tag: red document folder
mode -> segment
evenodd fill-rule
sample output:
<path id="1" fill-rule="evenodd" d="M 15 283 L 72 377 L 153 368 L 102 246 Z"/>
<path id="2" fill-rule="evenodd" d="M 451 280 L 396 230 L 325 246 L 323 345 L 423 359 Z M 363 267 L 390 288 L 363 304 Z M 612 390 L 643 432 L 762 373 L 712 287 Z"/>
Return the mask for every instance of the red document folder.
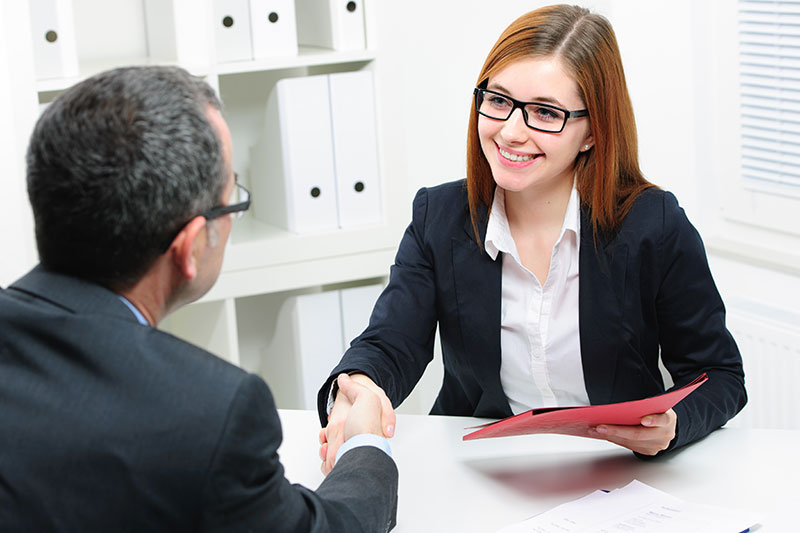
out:
<path id="1" fill-rule="evenodd" d="M 708 380 L 708 376 L 704 373 L 690 383 L 681 388 L 656 396 L 645 399 L 612 404 L 588 406 L 544 408 L 532 410 L 494 422 L 478 426 L 474 426 L 468 429 L 481 428 L 461 437 L 464 441 L 477 439 L 541 433 L 554 433 L 588 437 L 590 428 L 600 424 L 615 425 L 639 425 L 642 417 L 667 411 Z"/>

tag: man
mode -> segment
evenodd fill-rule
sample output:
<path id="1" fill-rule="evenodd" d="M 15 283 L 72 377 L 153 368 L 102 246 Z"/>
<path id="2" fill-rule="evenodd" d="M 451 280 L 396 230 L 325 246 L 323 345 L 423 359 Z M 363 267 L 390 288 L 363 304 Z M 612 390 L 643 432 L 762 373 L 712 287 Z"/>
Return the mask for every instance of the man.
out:
<path id="1" fill-rule="evenodd" d="M 216 97 L 209 86 L 177 68 L 148 67 L 118 69 L 97 75 L 64 92 L 45 111 L 34 129 L 28 152 L 28 190 L 33 209 L 41 264 L 0 294 L 0 531 L 388 531 L 395 522 L 397 472 L 380 431 L 380 399 L 344 375 L 338 385 L 353 405 L 344 430 L 350 438 L 333 469 L 316 492 L 287 482 L 276 452 L 282 439 L 279 419 L 270 391 L 262 380 L 153 327 L 171 311 L 202 296 L 217 280 L 234 213 L 248 209 L 248 195 L 234 180 L 231 138 Z"/>

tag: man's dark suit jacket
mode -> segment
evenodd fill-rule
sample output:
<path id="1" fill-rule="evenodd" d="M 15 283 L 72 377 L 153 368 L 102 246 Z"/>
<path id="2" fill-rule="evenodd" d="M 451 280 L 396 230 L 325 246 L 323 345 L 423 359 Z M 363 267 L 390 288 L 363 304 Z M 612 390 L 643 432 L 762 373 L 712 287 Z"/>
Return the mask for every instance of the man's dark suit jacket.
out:
<path id="1" fill-rule="evenodd" d="M 203 350 L 153 328 L 141 325 L 116 295 L 102 287 L 37 268 L 0 294 L 0 531 L 99 531 L 164 532 L 239 531 L 323 532 L 386 531 L 395 523 L 397 472 L 393 459 L 374 447 L 360 447 L 346 453 L 316 492 L 288 483 L 276 452 L 282 439 L 279 418 L 268 386 L 258 377 L 247 373 Z"/>
<path id="2" fill-rule="evenodd" d="M 579 328 L 582 363 L 588 396 L 593 405 L 645 398 L 665 391 L 658 365 L 659 352 L 677 387 L 707 371 L 710 380 L 676 407 L 677 433 L 670 450 L 704 436 L 736 414 L 746 402 L 742 362 L 737 346 L 726 328 L 724 307 L 710 273 L 701 239 L 672 194 L 654 188 L 642 193 L 614 236 L 596 241 L 586 211 L 582 211 L 579 262 Z M 402 239 L 388 285 L 376 304 L 367 329 L 355 340 L 320 391 L 318 404 L 321 423 L 326 425 L 326 401 L 332 378 L 341 372 L 362 371 L 383 388 L 394 405 L 401 403 L 415 386 L 432 357 L 435 332 L 438 323 L 445 369 L 442 387 L 430 413 L 496 418 L 513 415 L 500 382 L 501 349 L 500 338 L 502 260 L 493 261 L 475 241 L 468 209 L 464 180 L 420 190 L 413 203 L 413 218 Z M 483 243 L 488 218 L 485 210 L 478 230 Z"/>

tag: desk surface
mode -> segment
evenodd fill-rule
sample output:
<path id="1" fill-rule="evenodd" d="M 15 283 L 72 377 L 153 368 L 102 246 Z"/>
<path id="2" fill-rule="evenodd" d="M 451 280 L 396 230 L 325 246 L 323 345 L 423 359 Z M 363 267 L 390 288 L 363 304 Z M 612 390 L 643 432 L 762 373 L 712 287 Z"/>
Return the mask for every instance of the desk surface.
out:
<path id="1" fill-rule="evenodd" d="M 800 502 L 800 431 L 770 430 L 720 429 L 708 437 L 666 457 L 648 461 L 637 459 L 631 452 L 604 441 L 557 435 L 535 435 L 463 442 L 464 428 L 486 421 L 481 419 L 415 415 L 398 415 L 396 434 L 389 442 L 400 473 L 397 533 L 432 531 L 491 532 L 596 490 L 622 487 L 634 479 L 683 499 L 755 512 L 762 520 L 762 532 L 797 531 L 797 507 Z M 317 436 L 319 429 L 317 414 L 311 411 L 280 410 L 285 440 L 279 451 L 289 480 L 315 489 L 323 479 L 319 469 Z"/>

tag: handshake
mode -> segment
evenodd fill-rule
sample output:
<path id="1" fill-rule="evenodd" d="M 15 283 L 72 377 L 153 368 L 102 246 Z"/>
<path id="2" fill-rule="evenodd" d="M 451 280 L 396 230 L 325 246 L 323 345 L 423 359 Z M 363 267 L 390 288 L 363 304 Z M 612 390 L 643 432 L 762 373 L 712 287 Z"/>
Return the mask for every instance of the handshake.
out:
<path id="1" fill-rule="evenodd" d="M 321 470 L 326 476 L 333 468 L 338 450 L 345 441 L 359 434 L 372 434 L 388 438 L 392 437 L 394 433 L 396 417 L 390 401 L 382 389 L 375 384 L 369 377 L 363 374 L 340 374 L 337 378 L 338 389 L 333 407 L 328 418 L 328 425 L 320 430 L 319 436 L 320 446 Z"/>

